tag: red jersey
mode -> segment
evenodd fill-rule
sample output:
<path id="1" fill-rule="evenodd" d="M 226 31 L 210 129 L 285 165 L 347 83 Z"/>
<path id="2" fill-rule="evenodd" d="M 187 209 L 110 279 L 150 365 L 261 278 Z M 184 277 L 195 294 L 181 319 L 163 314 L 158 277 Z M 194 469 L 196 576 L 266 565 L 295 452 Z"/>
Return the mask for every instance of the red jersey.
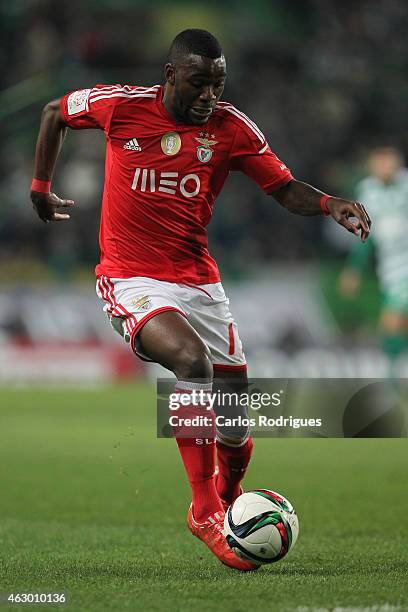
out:
<path id="1" fill-rule="evenodd" d="M 214 202 L 231 170 L 240 170 L 255 180 L 266 193 L 273 193 L 293 178 L 290 171 L 270 149 L 262 132 L 246 115 L 227 102 L 219 102 L 205 126 L 199 126 L 176 123 L 162 104 L 164 89 L 160 85 L 149 87 L 98 85 L 92 89 L 84 89 L 70 93 L 61 99 L 61 113 L 66 124 L 73 129 L 99 128 L 104 131 L 107 143 L 104 192 L 103 196 L 100 231 L 101 260 L 96 269 L 96 274 L 117 278 L 140 276 L 173 282 L 199 284 L 219 282 L 219 273 L 216 263 L 209 254 L 206 228 L 211 218 Z"/>

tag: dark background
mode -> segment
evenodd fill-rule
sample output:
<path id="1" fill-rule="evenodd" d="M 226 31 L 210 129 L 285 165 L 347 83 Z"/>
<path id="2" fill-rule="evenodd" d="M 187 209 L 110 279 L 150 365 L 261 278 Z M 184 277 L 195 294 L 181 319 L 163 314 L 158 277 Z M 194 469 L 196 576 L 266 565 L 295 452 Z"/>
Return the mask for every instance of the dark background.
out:
<path id="1" fill-rule="evenodd" d="M 200 6 L 185 2 L 73 1 L 67 2 L 37 1 L 1 2 L 0 7 L 1 40 L 0 69 L 1 164 L 0 183 L 0 276 L 6 279 L 18 274 L 34 278 L 53 277 L 66 280 L 91 273 L 98 256 L 97 233 L 103 177 L 104 135 L 93 131 L 68 134 L 52 187 L 62 197 L 74 198 L 79 205 L 70 222 L 46 227 L 33 215 L 28 197 L 36 136 L 42 107 L 48 101 L 77 88 L 88 87 L 96 83 L 126 83 L 148 85 L 162 82 L 165 53 L 175 34 L 187 27 L 204 27 L 218 36 L 225 50 L 229 74 L 224 97 L 250 116 L 263 129 L 273 150 L 288 164 L 296 177 L 329 192 L 352 197 L 355 182 L 364 175 L 364 157 L 369 147 L 386 142 L 408 150 L 406 123 L 408 43 L 407 30 L 408 5 L 401 0 L 385 1 L 274 1 L 206 3 Z M 289 215 L 245 177 L 232 175 L 217 203 L 210 231 L 210 248 L 226 278 L 245 277 L 267 264 L 341 258 L 349 245 L 348 237 L 329 228 L 325 219 L 306 219 Z"/>

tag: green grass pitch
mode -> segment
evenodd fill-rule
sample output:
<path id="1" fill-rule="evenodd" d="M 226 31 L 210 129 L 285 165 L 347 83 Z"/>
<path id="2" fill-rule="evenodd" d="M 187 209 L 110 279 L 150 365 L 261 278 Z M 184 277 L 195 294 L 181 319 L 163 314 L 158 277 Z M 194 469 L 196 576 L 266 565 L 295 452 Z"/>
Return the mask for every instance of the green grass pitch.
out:
<path id="1" fill-rule="evenodd" d="M 155 389 L 138 385 L 97 390 L 0 390 L 0 592 L 68 592 L 69 602 L 65 609 L 72 611 L 183 611 L 215 610 L 243 612 L 274 610 L 307 612 L 313 610 L 408 610 L 408 517 L 407 440 L 256 439 L 254 455 L 245 483 L 245 488 L 270 487 L 284 494 L 293 502 L 299 515 L 300 533 L 298 542 L 287 558 L 252 574 L 241 574 L 222 566 L 203 544 L 191 536 L 186 526 L 189 491 L 174 441 L 155 438 Z M 26 610 L 31 606 L 0 605 L 0 610 Z M 58 609 L 52 605 L 35 609 Z"/>

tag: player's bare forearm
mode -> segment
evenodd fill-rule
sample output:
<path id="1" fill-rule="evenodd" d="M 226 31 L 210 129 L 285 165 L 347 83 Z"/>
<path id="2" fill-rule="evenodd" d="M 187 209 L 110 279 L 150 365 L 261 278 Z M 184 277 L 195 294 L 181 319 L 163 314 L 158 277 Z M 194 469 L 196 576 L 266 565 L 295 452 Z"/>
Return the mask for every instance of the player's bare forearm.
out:
<path id="1" fill-rule="evenodd" d="M 328 197 L 322 192 L 308 184 L 295 180 L 293 180 L 271 195 L 285 208 L 292 213 L 309 216 L 327 213 L 338 223 L 354 234 L 361 237 L 361 241 L 366 241 L 370 232 L 371 222 L 370 218 L 363 205 L 359 202 L 355 202 L 332 196 Z M 325 203 L 324 210 L 322 207 L 322 198 L 325 198 Z M 355 218 L 354 222 L 350 221 L 350 218 Z"/>
<path id="2" fill-rule="evenodd" d="M 67 128 L 62 119 L 60 112 L 60 100 L 54 100 L 46 105 L 43 110 L 40 129 L 38 137 L 35 156 L 34 175 L 37 179 L 44 181 L 51 180 L 57 158 L 66 134 Z"/>
<path id="3" fill-rule="evenodd" d="M 51 181 L 58 155 L 62 146 L 67 131 L 67 127 L 62 119 L 60 111 L 60 100 L 54 100 L 46 105 L 43 110 L 35 154 L 34 175 L 37 185 Z M 33 206 L 41 220 L 45 222 L 52 221 L 69 219 L 70 215 L 57 212 L 59 208 L 71 207 L 75 203 L 71 200 L 63 200 L 54 194 L 49 192 L 49 188 L 41 191 L 35 187 L 35 181 L 33 184 L 30 195 Z"/>
<path id="4" fill-rule="evenodd" d="M 323 214 L 320 205 L 320 201 L 324 193 L 305 183 L 297 180 L 292 180 L 272 195 L 284 208 L 295 214 L 306 215 L 318 215 Z"/>

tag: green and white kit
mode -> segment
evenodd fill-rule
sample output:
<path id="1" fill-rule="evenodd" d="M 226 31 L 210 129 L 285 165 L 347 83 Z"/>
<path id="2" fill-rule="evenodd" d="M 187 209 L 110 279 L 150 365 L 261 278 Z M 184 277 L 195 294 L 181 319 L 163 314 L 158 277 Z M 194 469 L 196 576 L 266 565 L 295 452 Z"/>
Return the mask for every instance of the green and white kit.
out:
<path id="1" fill-rule="evenodd" d="M 396 176 L 392 182 L 387 184 L 372 176 L 366 178 L 357 185 L 357 200 L 364 204 L 372 220 L 372 233 L 366 244 L 356 243 L 351 252 L 349 263 L 350 267 L 360 270 L 364 267 L 374 247 L 376 254 L 377 272 L 381 289 L 384 295 L 385 305 L 391 309 L 408 314 L 408 170 L 402 169 Z"/>

